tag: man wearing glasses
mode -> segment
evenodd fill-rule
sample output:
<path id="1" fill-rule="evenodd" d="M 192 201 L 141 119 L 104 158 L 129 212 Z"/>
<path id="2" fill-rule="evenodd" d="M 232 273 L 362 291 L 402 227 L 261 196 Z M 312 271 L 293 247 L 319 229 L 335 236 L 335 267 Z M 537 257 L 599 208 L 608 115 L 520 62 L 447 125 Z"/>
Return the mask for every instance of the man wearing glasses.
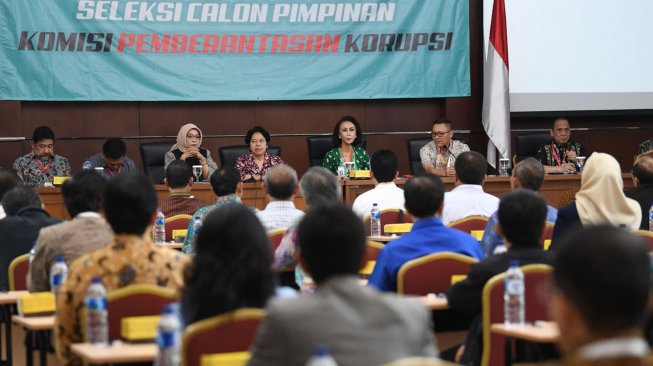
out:
<path id="1" fill-rule="evenodd" d="M 13 164 L 13 168 L 21 177 L 26 185 L 31 186 L 38 186 L 51 185 L 54 177 L 71 175 L 71 168 L 68 159 L 54 154 L 53 148 L 55 139 L 54 133 L 48 126 L 41 126 L 34 129 L 32 140 L 32 152 L 18 158 Z"/>
<path id="2" fill-rule="evenodd" d="M 420 150 L 420 154 L 421 162 L 425 171 L 440 176 L 449 176 L 453 177 L 455 173 L 454 167 L 455 161 L 459 154 L 470 150 L 468 145 L 458 140 L 452 140 L 453 132 L 452 123 L 449 119 L 439 118 L 433 122 L 431 134 L 433 140 L 425 145 Z"/>
<path id="3" fill-rule="evenodd" d="M 570 140 L 571 133 L 569 121 L 565 118 L 557 118 L 554 122 L 553 128 L 549 131 L 552 137 L 552 141 L 540 147 L 536 157 L 544 165 L 546 174 L 556 174 L 573 173 L 578 171 L 577 158 L 580 156 L 586 157 L 587 153 L 580 143 L 577 143 Z"/>

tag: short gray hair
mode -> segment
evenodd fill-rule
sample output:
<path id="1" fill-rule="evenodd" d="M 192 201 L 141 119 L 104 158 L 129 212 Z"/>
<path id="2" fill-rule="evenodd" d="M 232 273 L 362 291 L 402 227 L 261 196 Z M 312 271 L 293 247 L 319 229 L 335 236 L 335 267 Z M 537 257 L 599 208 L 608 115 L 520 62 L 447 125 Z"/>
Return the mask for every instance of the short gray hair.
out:
<path id="1" fill-rule="evenodd" d="M 300 190 L 308 206 L 314 206 L 339 202 L 341 194 L 341 186 L 336 175 L 335 175 L 329 170 L 321 166 L 314 166 L 307 171 L 302 177 L 300 183 Z"/>

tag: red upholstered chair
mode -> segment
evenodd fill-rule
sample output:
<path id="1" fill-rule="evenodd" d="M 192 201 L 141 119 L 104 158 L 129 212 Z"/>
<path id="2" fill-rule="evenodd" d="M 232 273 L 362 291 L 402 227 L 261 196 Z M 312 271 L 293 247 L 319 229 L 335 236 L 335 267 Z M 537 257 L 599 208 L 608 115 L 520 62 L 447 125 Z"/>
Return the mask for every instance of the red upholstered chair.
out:
<path id="1" fill-rule="evenodd" d="M 29 269 L 29 254 L 24 254 L 13 259 L 9 266 L 8 271 L 8 275 L 9 291 L 27 291 L 27 276 Z"/>
<path id="2" fill-rule="evenodd" d="M 270 241 L 272 248 L 272 250 L 274 253 L 279 246 L 281 242 L 286 229 L 279 229 L 268 233 L 268 237 Z"/>
<path id="3" fill-rule="evenodd" d="M 173 230 L 183 230 L 187 229 L 190 221 L 193 217 L 190 215 L 180 214 L 169 217 L 165 219 L 165 229 L 166 233 L 165 238 L 166 242 L 170 242 L 174 239 L 172 236 Z"/>
<path id="4" fill-rule="evenodd" d="M 382 235 L 385 235 L 384 229 L 384 225 L 388 224 L 399 223 L 412 223 L 414 218 L 404 210 L 400 209 L 385 209 L 381 211 L 381 225 Z M 369 215 L 366 215 L 363 220 L 366 226 L 367 233 L 371 232 L 370 231 L 370 219 Z"/>
<path id="5" fill-rule="evenodd" d="M 182 354 L 181 365 L 186 366 L 200 366 L 201 356 L 211 354 L 248 351 L 254 341 L 258 327 L 265 314 L 262 309 L 244 308 L 216 316 L 193 323 L 186 328 L 182 337 Z"/>
<path id="6" fill-rule="evenodd" d="M 640 230 L 636 232 L 636 234 L 642 237 L 647 242 L 649 250 L 649 252 L 653 252 L 653 232 L 648 231 L 644 230 Z"/>
<path id="7" fill-rule="evenodd" d="M 176 290 L 149 284 L 135 284 L 111 291 L 107 295 L 107 302 L 109 333 L 109 341 L 120 339 L 121 335 L 121 318 L 126 317 L 160 315 L 164 305 L 178 301 L 179 295 Z"/>
<path id="8" fill-rule="evenodd" d="M 448 226 L 469 233 L 473 230 L 484 230 L 488 221 L 488 217 L 482 216 L 472 215 L 474 216 L 469 216 L 452 222 L 448 224 Z"/>
<path id="9" fill-rule="evenodd" d="M 366 257 L 367 261 L 376 261 L 376 259 L 381 250 L 384 248 L 384 244 L 381 243 L 376 241 L 368 240 L 367 239 L 366 252 Z"/>
<path id="10" fill-rule="evenodd" d="M 423 296 L 432 293 L 445 293 L 451 284 L 453 275 L 466 275 L 469 271 L 471 264 L 479 261 L 475 258 L 451 252 L 441 252 L 432 254 L 409 261 L 402 265 L 398 273 L 397 284 L 397 293 L 402 294 L 419 295 Z"/>
<path id="11" fill-rule="evenodd" d="M 505 272 L 495 276 L 487 282 L 483 289 L 482 300 L 483 330 L 483 350 L 481 366 L 505 365 L 505 337 L 491 332 L 491 324 L 504 322 L 504 288 Z M 532 264 L 520 267 L 524 273 L 525 283 L 525 320 L 530 323 L 539 320 L 549 320 L 548 305 L 550 279 L 552 267 L 542 264 Z"/>

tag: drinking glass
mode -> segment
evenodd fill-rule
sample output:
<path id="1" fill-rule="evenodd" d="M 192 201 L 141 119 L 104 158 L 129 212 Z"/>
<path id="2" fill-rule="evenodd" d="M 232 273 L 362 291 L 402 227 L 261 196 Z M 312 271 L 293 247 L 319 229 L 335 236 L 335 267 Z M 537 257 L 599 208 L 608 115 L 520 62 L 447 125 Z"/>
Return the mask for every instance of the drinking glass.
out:
<path id="1" fill-rule="evenodd" d="M 193 173 L 196 179 L 196 183 L 200 181 L 200 177 L 202 173 L 202 166 L 200 165 L 194 165 L 192 166 L 193 170 Z"/>
<path id="2" fill-rule="evenodd" d="M 502 176 L 508 176 L 508 171 L 510 164 L 509 159 L 504 158 L 500 158 L 502 159 L 499 159 L 499 175 Z"/>
<path id="3" fill-rule="evenodd" d="M 577 163 L 579 168 L 579 172 L 582 172 L 583 168 L 586 158 L 585 156 L 578 156 L 577 159 Z"/>

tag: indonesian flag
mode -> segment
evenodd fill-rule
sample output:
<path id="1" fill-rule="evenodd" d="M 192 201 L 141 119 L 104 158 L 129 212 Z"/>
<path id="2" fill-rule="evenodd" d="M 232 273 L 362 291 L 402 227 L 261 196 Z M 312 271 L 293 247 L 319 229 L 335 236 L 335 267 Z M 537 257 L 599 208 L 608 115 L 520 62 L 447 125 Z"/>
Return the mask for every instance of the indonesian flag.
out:
<path id="1" fill-rule="evenodd" d="M 484 94 L 483 99 L 482 122 L 489 139 L 488 145 L 487 160 L 492 167 L 496 167 L 496 150 L 498 150 L 502 158 L 510 159 L 511 155 L 510 124 L 509 75 L 508 49 L 506 23 L 505 8 L 505 0 L 494 0 L 491 22 L 487 57 L 484 67 Z"/>

